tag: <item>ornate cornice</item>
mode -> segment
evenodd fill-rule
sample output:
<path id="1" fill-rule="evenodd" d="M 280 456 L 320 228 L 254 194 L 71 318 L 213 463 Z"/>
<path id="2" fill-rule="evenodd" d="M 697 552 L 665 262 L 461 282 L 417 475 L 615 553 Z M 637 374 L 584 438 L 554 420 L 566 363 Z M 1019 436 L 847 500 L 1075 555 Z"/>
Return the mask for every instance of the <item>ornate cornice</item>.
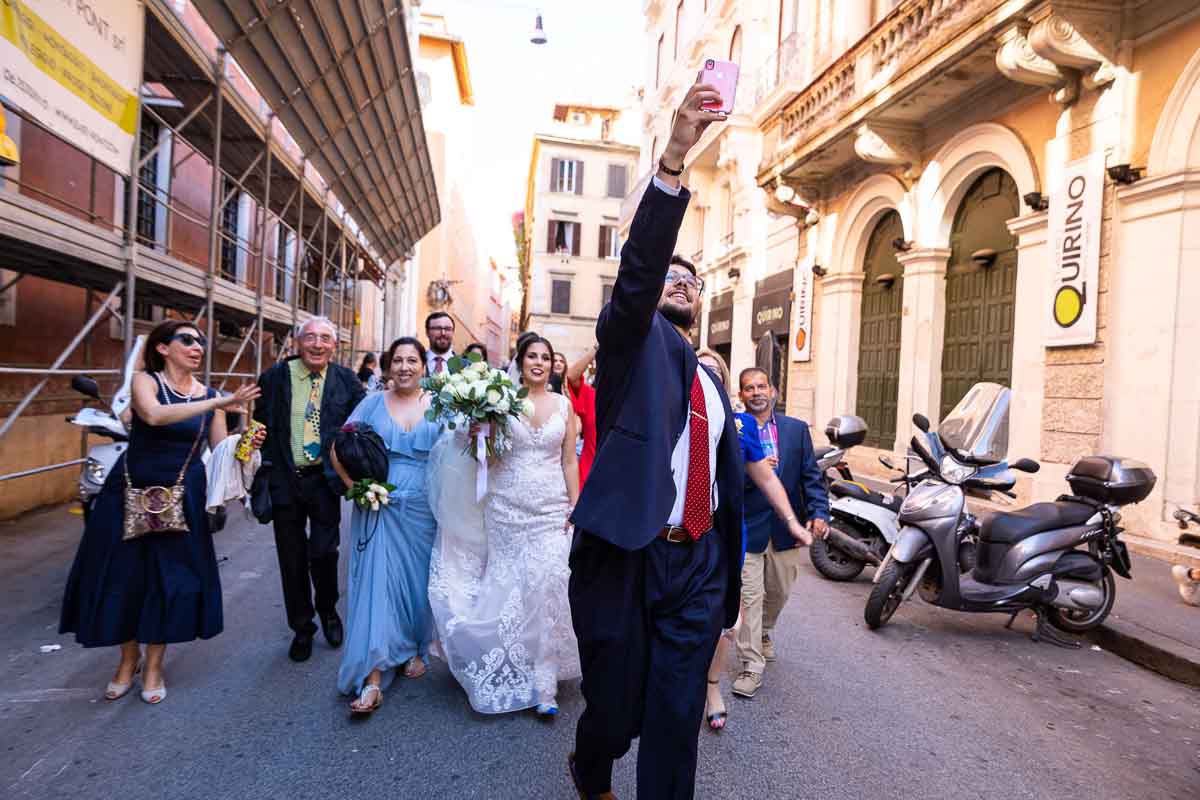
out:
<path id="1" fill-rule="evenodd" d="M 1070 20 L 1049 6 L 1037 12 L 1028 35 L 1030 46 L 1037 55 L 1058 65 L 1083 72 L 1083 86 L 1093 89 L 1112 83 L 1116 76 L 1115 68 L 1097 47 L 1111 46 L 1115 35 L 1112 29 L 1112 12 L 1104 8 L 1096 12 L 1081 12 L 1074 9 Z"/>
<path id="2" fill-rule="evenodd" d="M 1036 54 L 1027 36 L 1032 26 L 1028 21 L 1020 20 L 998 35 L 996 40 L 999 46 L 996 56 L 997 69 L 1010 80 L 1020 83 L 1055 88 L 1053 99 L 1064 107 L 1073 103 L 1078 97 L 1078 74 L 1073 70 L 1064 70 L 1052 61 Z"/>

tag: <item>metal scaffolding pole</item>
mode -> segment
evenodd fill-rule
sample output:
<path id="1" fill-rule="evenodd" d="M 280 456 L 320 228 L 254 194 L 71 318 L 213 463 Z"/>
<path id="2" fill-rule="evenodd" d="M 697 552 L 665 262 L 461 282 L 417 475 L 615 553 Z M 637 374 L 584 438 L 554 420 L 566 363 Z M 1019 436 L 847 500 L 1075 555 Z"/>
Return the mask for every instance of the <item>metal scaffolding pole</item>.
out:
<path id="1" fill-rule="evenodd" d="M 223 204 L 220 165 L 221 159 L 223 113 L 223 85 L 228 55 L 224 48 L 218 48 L 214 80 L 214 96 L 216 103 L 214 133 L 210 222 L 209 261 L 205 284 L 206 292 L 205 312 L 206 335 L 209 342 L 214 343 L 215 326 L 214 297 L 216 274 L 220 251 L 218 245 Z M 204 385 L 209 385 L 211 377 L 215 344 L 205 349 L 204 374 L 203 379 Z"/>
<path id="2" fill-rule="evenodd" d="M 340 241 L 339 266 L 339 288 L 337 305 L 338 343 L 338 353 L 342 352 L 341 341 L 341 332 L 344 328 L 346 282 L 348 273 L 346 261 L 346 235 L 345 222 L 343 217 Z M 350 360 L 354 359 L 351 351 Z"/>
<path id="3" fill-rule="evenodd" d="M 264 295 L 267 269 L 266 246 L 265 239 L 271 198 L 272 156 L 271 148 L 274 114 L 269 114 L 266 125 L 266 155 L 264 201 L 262 207 L 262 220 L 259 231 L 259 275 L 256 296 L 256 322 L 257 334 L 256 338 L 255 371 L 256 375 L 262 374 L 264 335 Z M 277 252 L 276 257 L 276 269 L 279 269 Z"/>
<path id="4" fill-rule="evenodd" d="M 126 209 L 126 223 L 125 238 L 127 253 L 124 285 L 125 291 L 122 325 L 123 351 L 125 361 L 129 357 L 134 341 L 134 308 L 136 296 L 136 271 L 138 250 L 137 233 L 137 211 L 140 200 L 141 185 L 140 176 L 140 148 L 142 119 L 143 115 L 142 103 L 138 102 L 136 107 L 134 145 L 131 149 L 131 173 L 129 178 L 128 205 Z"/>
<path id="5" fill-rule="evenodd" d="M 305 252 L 305 242 L 303 230 L 304 220 L 304 206 L 305 192 L 304 183 L 307 160 L 302 158 L 300 166 L 299 178 L 298 225 L 296 233 L 296 256 L 294 262 L 292 288 L 292 322 L 289 336 L 295 338 L 298 322 L 298 309 L 301 278 L 301 274 Z"/>
<path id="6" fill-rule="evenodd" d="M 350 365 L 352 369 L 356 358 L 356 349 L 358 342 L 358 313 L 360 293 L 359 285 L 361 270 L 357 268 L 362 255 L 353 255 L 352 264 L 356 266 L 353 271 L 354 279 L 351 313 L 350 357 Z"/>
<path id="7" fill-rule="evenodd" d="M 322 195 L 321 212 L 322 216 L 321 235 L 321 262 L 317 290 L 317 302 L 316 311 L 317 315 L 322 315 L 322 308 L 324 300 L 324 292 L 327 267 L 327 257 L 328 249 L 327 244 L 328 222 L 328 189 Z"/>
<path id="8" fill-rule="evenodd" d="M 387 347 L 387 326 L 389 309 L 388 302 L 388 294 L 390 270 L 390 266 L 384 267 L 382 294 L 382 307 L 379 348 L 383 349 Z"/>
<path id="9" fill-rule="evenodd" d="M 79 345 L 90 333 L 95 326 L 108 312 L 125 285 L 121 280 L 107 296 L 102 304 L 51 365 L 49 370 L 56 373 L 62 365 L 71 355 Z M 52 377 L 48 375 L 29 391 L 7 418 L 0 428 L 0 439 L 11 429 L 17 419 L 46 385 Z M 126 319 L 131 318 L 132 314 L 126 314 Z"/>

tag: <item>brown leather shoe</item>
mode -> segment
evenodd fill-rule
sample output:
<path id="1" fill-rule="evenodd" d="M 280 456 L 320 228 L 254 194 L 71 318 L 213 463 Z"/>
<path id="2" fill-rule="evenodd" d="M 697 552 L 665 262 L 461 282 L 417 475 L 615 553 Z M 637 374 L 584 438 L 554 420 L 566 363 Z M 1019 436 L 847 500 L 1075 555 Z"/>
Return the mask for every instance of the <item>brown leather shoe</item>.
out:
<path id="1" fill-rule="evenodd" d="M 571 752 L 568 756 L 568 762 L 569 772 L 573 785 L 578 793 L 580 800 L 617 800 L 616 795 L 610 791 L 598 794 L 589 794 L 581 787 L 575 763 L 575 753 Z"/>

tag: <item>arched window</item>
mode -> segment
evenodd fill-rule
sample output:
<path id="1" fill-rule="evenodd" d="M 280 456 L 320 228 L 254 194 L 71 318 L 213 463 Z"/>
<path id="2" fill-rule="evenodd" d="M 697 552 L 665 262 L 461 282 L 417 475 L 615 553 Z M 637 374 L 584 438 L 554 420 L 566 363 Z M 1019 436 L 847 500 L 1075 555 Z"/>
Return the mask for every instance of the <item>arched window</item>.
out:
<path id="1" fill-rule="evenodd" d="M 742 29 L 739 24 L 735 29 L 731 38 L 728 61 L 729 60 L 740 65 L 742 54 Z"/>

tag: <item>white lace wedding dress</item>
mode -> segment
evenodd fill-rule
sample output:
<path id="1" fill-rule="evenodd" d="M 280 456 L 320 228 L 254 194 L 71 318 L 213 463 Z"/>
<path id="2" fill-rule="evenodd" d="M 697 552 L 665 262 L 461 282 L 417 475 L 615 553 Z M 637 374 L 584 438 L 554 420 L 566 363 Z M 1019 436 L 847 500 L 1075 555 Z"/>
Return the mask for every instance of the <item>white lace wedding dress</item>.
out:
<path id="1" fill-rule="evenodd" d="M 562 443 L 566 432 L 566 397 L 560 397 L 560 409 L 540 428 L 533 428 L 525 419 L 509 421 L 513 448 L 489 466 L 488 491 L 481 503 L 474 504 L 475 463 L 461 454 L 465 441 L 460 434 L 443 436 L 431 457 L 431 503 L 440 524 L 431 562 L 429 595 L 440 637 L 440 654 L 466 692 L 473 708 L 482 713 L 505 713 L 553 701 L 559 681 L 580 677 L 581 672 L 567 595 L 570 538 L 563 530 L 570 509 L 561 464 Z"/>

